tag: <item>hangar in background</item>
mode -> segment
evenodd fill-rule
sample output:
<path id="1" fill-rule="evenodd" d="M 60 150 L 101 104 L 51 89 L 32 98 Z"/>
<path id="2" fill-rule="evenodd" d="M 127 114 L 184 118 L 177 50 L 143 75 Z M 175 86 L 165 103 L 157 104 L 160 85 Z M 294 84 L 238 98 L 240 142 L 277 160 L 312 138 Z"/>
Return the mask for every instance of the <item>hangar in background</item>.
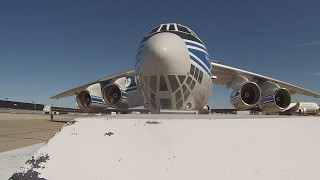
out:
<path id="1" fill-rule="evenodd" d="M 71 108 L 67 108 L 61 107 L 47 106 L 43 104 L 30 103 L 13 101 L 1 100 L 0 101 L 0 109 L 4 109 L 21 110 L 27 110 L 35 112 L 36 111 L 46 111 L 46 108 L 49 107 L 50 110 L 48 111 L 63 112 L 71 112 L 81 113 L 85 112 L 79 109 Z"/>
<path id="2" fill-rule="evenodd" d="M 30 103 L 20 102 L 12 101 L 8 101 L 0 100 L 0 108 L 5 108 L 16 109 L 31 110 L 35 110 L 42 111 L 44 107 L 44 105 L 42 104 Z"/>
<path id="3" fill-rule="evenodd" d="M 87 113 L 86 111 L 76 108 L 54 107 L 56 106 L 47 106 L 43 104 L 30 103 L 20 102 L 14 101 L 0 100 L 0 109 L 5 109 L 20 110 L 27 110 L 35 112 L 35 111 L 52 112 L 56 112 L 59 114 L 78 113 Z M 121 114 L 130 114 L 138 112 L 138 113 L 145 114 L 149 113 L 150 112 L 146 109 L 107 109 L 101 113 L 108 114 L 112 114 L 110 113 L 115 112 Z"/>
<path id="4" fill-rule="evenodd" d="M 86 113 L 85 111 L 77 108 L 67 108 L 63 107 L 47 106 L 43 104 L 29 103 L 13 101 L 4 100 L 0 100 L 0 109 L 2 108 L 7 109 L 11 109 L 15 110 L 15 109 L 35 111 L 54 112 L 58 112 L 59 114 L 76 113 Z M 146 109 L 107 109 L 102 112 L 102 113 L 106 114 L 110 114 L 114 112 L 121 114 L 130 114 L 135 113 L 146 114 L 150 112 Z M 226 114 L 237 114 L 237 109 L 211 109 L 211 113 Z"/>

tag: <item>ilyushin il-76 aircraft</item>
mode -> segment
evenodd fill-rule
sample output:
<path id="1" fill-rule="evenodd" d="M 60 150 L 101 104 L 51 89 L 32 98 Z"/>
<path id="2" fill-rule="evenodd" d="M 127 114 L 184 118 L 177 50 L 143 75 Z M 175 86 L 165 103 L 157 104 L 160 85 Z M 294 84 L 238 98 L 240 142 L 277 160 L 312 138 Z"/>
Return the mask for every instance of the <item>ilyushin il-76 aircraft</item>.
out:
<path id="1" fill-rule="evenodd" d="M 190 28 L 176 23 L 170 23 L 168 24 L 161 24 L 151 30 L 143 39 L 139 46 L 135 61 L 134 69 L 98 80 L 59 94 L 50 98 L 53 99 L 58 99 L 70 96 L 76 95 L 76 101 L 79 108 L 93 112 L 100 112 L 109 107 L 120 109 L 132 108 L 139 106 L 143 106 L 153 113 L 159 113 L 163 110 L 192 111 L 197 111 L 208 114 L 209 110 L 208 101 L 213 84 L 224 85 L 233 89 L 230 98 L 230 102 L 237 110 L 244 110 L 254 108 L 259 108 L 266 112 L 283 112 L 287 110 L 291 102 L 291 94 L 300 94 L 316 98 L 320 98 L 320 94 L 268 77 L 247 71 L 220 64 L 219 62 L 211 60 L 204 43 L 200 39 Z"/>

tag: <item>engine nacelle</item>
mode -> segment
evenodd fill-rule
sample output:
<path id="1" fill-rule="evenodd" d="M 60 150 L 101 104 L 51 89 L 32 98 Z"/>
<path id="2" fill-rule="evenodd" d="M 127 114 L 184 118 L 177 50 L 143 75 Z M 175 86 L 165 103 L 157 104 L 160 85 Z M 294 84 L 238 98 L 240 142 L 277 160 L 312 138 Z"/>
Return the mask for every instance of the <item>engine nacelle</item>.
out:
<path id="1" fill-rule="evenodd" d="M 248 79 L 244 77 L 240 76 L 238 76 L 234 81 L 233 79 L 232 85 L 233 91 L 230 97 L 230 102 L 233 106 L 239 110 L 244 110 L 249 109 L 256 106 L 257 105 L 259 101 L 261 96 L 261 92 L 259 87 L 256 83 L 248 81 Z"/>
<path id="2" fill-rule="evenodd" d="M 290 104 L 291 100 L 291 98 L 290 94 L 288 90 L 284 88 L 279 88 L 281 87 L 277 84 L 269 81 L 266 81 L 260 85 L 262 91 L 262 95 L 261 99 L 259 103 L 259 106 L 263 111 L 273 113 L 279 112 L 283 112 Z"/>
<path id="3" fill-rule="evenodd" d="M 299 111 L 300 116 L 301 115 L 305 115 L 307 112 L 306 108 L 300 108 Z"/>
<path id="4" fill-rule="evenodd" d="M 97 83 L 90 86 L 85 90 L 78 93 L 76 97 L 76 102 L 79 108 L 89 112 L 100 112 L 109 107 L 107 105 L 104 101 L 101 96 L 101 85 L 98 83 Z"/>
<path id="5" fill-rule="evenodd" d="M 129 108 L 129 106 L 128 102 L 126 98 L 125 88 L 126 78 L 119 78 L 113 83 L 109 84 L 103 88 L 102 92 L 102 96 L 105 102 L 110 106 L 114 108 L 123 109 Z"/>

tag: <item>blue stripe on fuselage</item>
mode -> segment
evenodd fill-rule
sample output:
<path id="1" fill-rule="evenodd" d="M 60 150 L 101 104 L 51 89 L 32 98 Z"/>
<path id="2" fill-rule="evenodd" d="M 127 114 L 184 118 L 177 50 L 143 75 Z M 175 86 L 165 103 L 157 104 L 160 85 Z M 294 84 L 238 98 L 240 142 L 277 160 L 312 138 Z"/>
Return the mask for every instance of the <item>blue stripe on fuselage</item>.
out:
<path id="1" fill-rule="evenodd" d="M 185 44 L 189 46 L 193 46 L 201 49 L 207 52 L 206 48 L 203 47 L 194 43 L 189 42 L 185 42 Z"/>
<path id="2" fill-rule="evenodd" d="M 200 62 L 195 58 L 194 57 L 190 55 L 190 59 L 196 63 L 200 66 L 201 66 L 203 70 L 207 72 L 209 75 L 210 77 L 211 72 L 210 74 L 210 70 L 209 72 L 206 67 Z"/>
<path id="3" fill-rule="evenodd" d="M 207 60 L 207 55 L 208 57 L 207 53 L 205 53 L 201 51 L 189 48 L 188 51 L 189 49 L 189 53 L 190 52 L 199 58 L 206 66 L 210 71 L 212 67 L 211 68 L 211 64 L 209 60 Z"/>

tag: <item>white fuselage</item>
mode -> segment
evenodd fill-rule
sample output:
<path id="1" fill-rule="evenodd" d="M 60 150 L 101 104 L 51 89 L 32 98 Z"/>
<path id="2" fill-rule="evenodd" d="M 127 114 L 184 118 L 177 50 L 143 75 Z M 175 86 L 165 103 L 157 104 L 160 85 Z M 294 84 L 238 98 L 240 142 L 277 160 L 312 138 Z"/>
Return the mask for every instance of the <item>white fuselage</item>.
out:
<path id="1" fill-rule="evenodd" d="M 313 102 L 301 102 L 297 110 L 295 110 L 295 113 L 304 114 L 313 114 L 317 112 L 320 108 L 319 105 Z M 287 108 L 289 109 L 296 105 L 296 103 L 290 103 L 289 107 Z"/>
<path id="2" fill-rule="evenodd" d="M 169 24 L 161 25 L 156 33 L 147 35 L 140 45 L 136 61 L 135 70 L 137 77 L 137 81 L 139 89 L 144 99 L 144 104 L 151 112 L 156 113 L 163 109 L 190 110 L 200 110 L 206 105 L 210 95 L 212 85 L 211 74 L 211 67 L 208 54 L 205 47 L 202 42 L 198 39 L 198 41 L 193 40 L 186 35 L 195 38 L 195 37 L 190 30 L 190 34 L 178 31 L 177 25 Z M 175 27 L 174 31 L 168 31 L 170 25 Z M 159 31 L 164 28 L 164 32 Z"/>

